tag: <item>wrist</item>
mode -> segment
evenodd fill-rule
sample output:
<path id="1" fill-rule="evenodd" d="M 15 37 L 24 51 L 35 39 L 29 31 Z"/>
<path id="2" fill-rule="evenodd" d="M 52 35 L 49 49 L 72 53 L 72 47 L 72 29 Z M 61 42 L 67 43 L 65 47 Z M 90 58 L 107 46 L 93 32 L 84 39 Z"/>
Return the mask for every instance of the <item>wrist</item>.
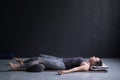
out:
<path id="1" fill-rule="evenodd" d="M 67 73 L 66 69 L 65 71 L 64 69 L 63 74 Z"/>

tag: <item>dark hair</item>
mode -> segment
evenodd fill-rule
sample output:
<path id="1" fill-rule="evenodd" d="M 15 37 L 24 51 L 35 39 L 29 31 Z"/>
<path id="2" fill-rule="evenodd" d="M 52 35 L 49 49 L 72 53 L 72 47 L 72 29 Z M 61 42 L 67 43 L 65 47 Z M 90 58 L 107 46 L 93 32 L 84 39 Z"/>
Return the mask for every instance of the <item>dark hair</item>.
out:
<path id="1" fill-rule="evenodd" d="M 102 64 L 102 60 L 100 60 L 96 62 L 95 65 L 96 66 L 102 66 L 103 62 Z"/>

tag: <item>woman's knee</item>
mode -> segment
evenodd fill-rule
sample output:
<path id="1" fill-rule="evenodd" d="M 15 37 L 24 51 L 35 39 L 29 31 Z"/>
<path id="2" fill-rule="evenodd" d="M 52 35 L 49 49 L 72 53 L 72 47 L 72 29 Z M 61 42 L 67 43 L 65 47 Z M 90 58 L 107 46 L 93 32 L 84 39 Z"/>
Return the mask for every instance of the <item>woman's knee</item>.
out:
<path id="1" fill-rule="evenodd" d="M 31 65 L 33 66 L 28 67 L 26 71 L 33 72 L 40 72 L 45 70 L 45 65 L 43 64 L 34 64 L 36 65 Z"/>

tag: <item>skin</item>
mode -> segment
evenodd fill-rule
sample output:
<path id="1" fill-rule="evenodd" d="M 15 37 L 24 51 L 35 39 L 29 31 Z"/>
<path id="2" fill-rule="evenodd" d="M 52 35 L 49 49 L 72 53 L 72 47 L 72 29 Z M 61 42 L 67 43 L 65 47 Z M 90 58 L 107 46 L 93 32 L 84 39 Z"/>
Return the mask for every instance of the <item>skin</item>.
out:
<path id="1" fill-rule="evenodd" d="M 85 71 L 89 71 L 90 66 L 95 64 L 96 62 L 100 60 L 100 58 L 93 56 L 94 57 L 90 57 L 88 62 L 82 62 L 80 65 L 80 66 L 70 69 L 66 70 L 62 70 L 58 71 L 58 75 L 66 74 L 67 73 L 78 72 Z"/>

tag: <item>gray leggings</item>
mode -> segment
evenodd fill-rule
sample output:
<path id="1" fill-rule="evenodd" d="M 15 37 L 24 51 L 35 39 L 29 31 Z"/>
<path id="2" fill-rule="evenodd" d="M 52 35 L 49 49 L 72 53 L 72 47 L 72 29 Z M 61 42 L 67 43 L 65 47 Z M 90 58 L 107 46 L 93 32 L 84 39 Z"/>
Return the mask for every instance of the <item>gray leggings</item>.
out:
<path id="1" fill-rule="evenodd" d="M 27 60 L 25 62 L 22 66 L 21 64 L 21 68 L 26 69 L 31 66 L 37 64 L 44 64 L 45 65 L 45 69 L 59 70 L 66 69 L 65 65 L 63 61 L 63 58 L 59 58 L 54 56 L 41 54 L 37 57 L 34 57 Z"/>

